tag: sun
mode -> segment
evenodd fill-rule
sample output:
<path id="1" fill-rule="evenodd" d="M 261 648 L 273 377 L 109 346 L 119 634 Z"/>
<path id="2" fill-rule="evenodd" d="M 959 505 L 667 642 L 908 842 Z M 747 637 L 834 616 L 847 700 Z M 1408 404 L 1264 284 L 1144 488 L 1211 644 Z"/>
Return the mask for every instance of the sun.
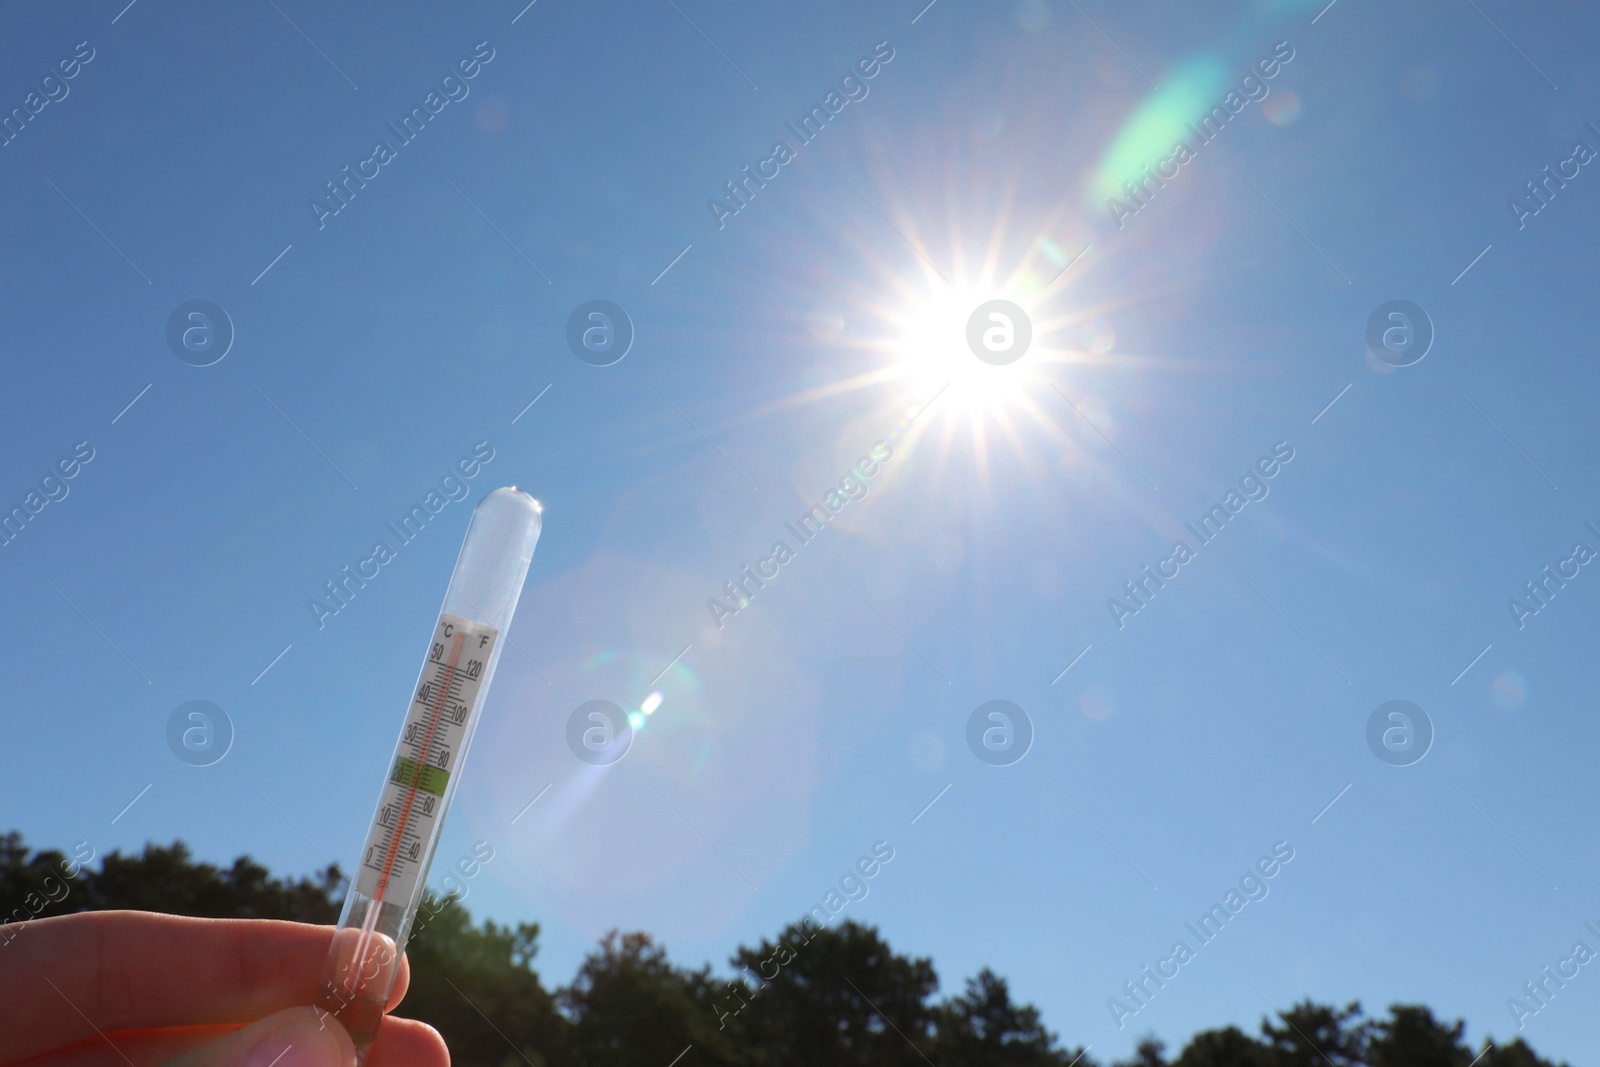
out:
<path id="1" fill-rule="evenodd" d="M 1103 284 L 1090 283 L 1103 265 L 1092 243 L 1074 236 L 1061 243 L 1049 235 L 1072 230 L 1054 214 L 1026 221 L 1011 218 L 1007 193 L 994 212 L 956 212 L 944 228 L 927 230 L 905 205 L 917 183 L 909 178 L 878 214 L 896 238 L 887 242 L 878 229 L 836 219 L 837 237 L 856 252 L 857 265 L 809 311 L 806 340 L 820 342 L 816 364 L 798 387 L 763 404 L 762 412 L 820 404 L 856 393 L 877 416 L 904 420 L 906 448 L 927 452 L 940 470 L 977 470 L 980 484 L 1001 470 L 1043 484 L 1057 467 L 1098 469 L 1106 437 L 1088 424 L 1109 385 L 1128 359 L 1110 352 L 1113 337 L 1105 317 L 1138 299 L 1105 297 Z M 796 294 L 818 300 L 809 278 Z"/>
<path id="2" fill-rule="evenodd" d="M 1029 361 L 1033 330 L 1028 307 L 1005 293 L 971 286 L 941 286 L 915 296 L 888 313 L 882 351 L 903 378 L 906 389 L 924 405 L 935 397 L 947 415 L 969 420 L 997 419 L 1015 411 L 1038 382 L 1037 361 Z"/>

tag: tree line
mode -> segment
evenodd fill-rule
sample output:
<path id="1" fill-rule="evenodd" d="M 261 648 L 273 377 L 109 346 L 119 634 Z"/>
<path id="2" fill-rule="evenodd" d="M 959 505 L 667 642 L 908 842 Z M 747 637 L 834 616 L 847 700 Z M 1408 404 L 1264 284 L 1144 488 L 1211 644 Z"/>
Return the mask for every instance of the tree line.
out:
<path id="1" fill-rule="evenodd" d="M 849 920 L 825 928 L 791 923 L 770 940 L 734 951 L 731 975 L 676 965 L 648 934 L 611 932 L 586 956 L 570 983 L 548 989 L 533 965 L 538 951 L 539 924 L 475 923 L 459 903 L 434 898 L 430 918 L 407 947 L 412 966 L 410 989 L 397 1014 L 426 1021 L 444 1036 L 455 1064 L 467 1067 L 664 1067 L 687 1049 L 678 1067 L 1102 1067 L 1083 1047 L 1065 1043 L 1046 1028 L 1036 1007 L 1014 1001 L 1005 980 L 986 968 L 967 979 L 961 992 L 941 998 L 933 961 L 896 953 L 874 927 Z M 245 855 L 224 868 L 196 861 L 185 844 L 147 845 L 139 856 L 111 852 L 93 866 L 82 851 L 29 850 L 19 832 L 0 835 L 0 959 L 22 920 L 90 910 L 131 909 L 201 917 L 269 918 L 319 924 L 336 923 L 345 882 L 334 865 L 310 877 L 277 877 Z M 1322 1005 L 1306 1000 L 1261 1023 L 1254 1035 L 1232 1026 L 1195 1033 L 1171 1058 L 1163 1042 L 1147 1037 L 1131 1058 L 1109 1067 L 1566 1067 L 1538 1056 L 1521 1038 L 1475 1050 L 1466 1045 L 1463 1022 L 1439 1019 L 1423 1004 L 1394 1004 L 1382 1017 L 1367 1017 L 1358 1004 Z M 770 982 L 753 977 L 758 966 L 781 964 Z"/>

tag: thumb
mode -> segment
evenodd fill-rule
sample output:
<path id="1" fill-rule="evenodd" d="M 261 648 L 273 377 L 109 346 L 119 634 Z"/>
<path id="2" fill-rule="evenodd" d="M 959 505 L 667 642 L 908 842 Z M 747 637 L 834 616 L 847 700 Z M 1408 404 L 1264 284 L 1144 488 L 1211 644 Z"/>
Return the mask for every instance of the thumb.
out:
<path id="1" fill-rule="evenodd" d="M 354 1045 L 340 1022 L 308 1006 L 287 1009 L 262 1019 L 219 1040 L 167 1061 L 164 1067 L 355 1067 L 356 1059 Z"/>

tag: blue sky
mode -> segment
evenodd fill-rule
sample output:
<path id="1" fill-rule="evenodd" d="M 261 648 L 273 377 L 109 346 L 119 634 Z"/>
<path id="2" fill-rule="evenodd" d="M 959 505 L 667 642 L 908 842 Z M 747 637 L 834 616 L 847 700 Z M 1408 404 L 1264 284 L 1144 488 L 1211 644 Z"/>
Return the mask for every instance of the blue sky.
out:
<path id="1" fill-rule="evenodd" d="M 516 483 L 544 501 L 544 532 L 434 872 L 484 839 L 496 850 L 465 901 L 475 914 L 543 924 L 542 973 L 560 983 L 607 928 L 649 929 L 683 962 L 716 961 L 802 914 L 877 840 L 896 852 L 848 914 L 879 924 L 899 950 L 933 955 L 948 988 L 990 964 L 1068 1040 L 1116 1057 L 1148 1030 L 1171 1041 L 1301 999 L 1423 1002 L 1468 1021 L 1473 1043 L 1516 1032 L 1506 1001 L 1600 920 L 1600 853 L 1579 827 L 1595 801 L 1592 655 L 1600 582 L 1585 565 L 1521 629 L 1507 602 L 1583 542 L 1600 551 L 1600 481 L 1593 473 L 1596 189 L 1584 163 L 1522 224 L 1507 202 L 1600 136 L 1592 20 L 1561 5 L 1231 3 L 1184 10 L 1058 0 L 794 5 L 762 10 L 704 1 L 321 9 L 283 1 L 233 10 L 144 0 L 9 14 L 0 110 L 55 94 L 0 151 L 7 388 L 0 392 L 0 500 L 15 507 L 82 441 L 93 453 L 0 551 L 0 590 L 23 620 L 4 645 L 13 751 L 2 820 L 42 844 L 131 849 L 180 837 L 215 862 L 246 852 L 285 873 L 353 859 L 470 509 L 489 488 Z M 1106 1003 L 1280 840 L 1295 858 L 1120 1031 Z M 706 606 L 881 439 L 894 444 L 867 489 L 720 629 Z M 1170 123 L 1199 120 L 1283 41 L 1293 57 L 1119 229 L 1105 184 L 1170 154 Z M 482 441 L 493 460 L 322 629 L 307 604 Z M 634 709 L 661 697 L 621 763 L 590 768 L 566 748 L 567 716 L 592 698 Z M 1546 1056 L 1591 1056 L 1600 983 L 1586 968 L 1521 1031 Z M 1397 298 L 1422 307 L 1436 336 L 1422 361 L 1396 368 L 1364 351 L 1368 316 Z M 568 315 L 594 298 L 622 306 L 636 335 L 620 363 L 591 367 L 566 346 Z M 167 749 L 167 718 L 190 699 L 221 705 L 236 734 L 222 761 L 190 767 Z M 993 698 L 1021 706 L 1036 735 L 1023 760 L 997 768 L 967 750 L 967 717 Z M 1420 762 L 1393 767 L 1367 748 L 1368 717 L 1394 698 L 1421 706 L 1437 736 Z M 966 317 L 991 298 L 1024 308 L 1034 339 L 1020 360 L 995 368 L 967 349 Z M 222 307 L 236 335 L 224 359 L 192 367 L 167 347 L 168 317 L 197 298 Z M 1207 545 L 1184 531 L 1282 441 L 1294 455 Z M 1107 602 L 1182 539 L 1195 555 L 1120 629 Z M 876 48 L 891 56 L 809 144 L 788 130 Z M 395 156 L 322 227 L 308 203 L 385 138 Z M 793 157 L 722 226 L 707 202 L 782 139 Z M 475 51 L 491 56 L 407 145 L 388 130 Z M 84 41 L 73 78 L 40 85 Z"/>

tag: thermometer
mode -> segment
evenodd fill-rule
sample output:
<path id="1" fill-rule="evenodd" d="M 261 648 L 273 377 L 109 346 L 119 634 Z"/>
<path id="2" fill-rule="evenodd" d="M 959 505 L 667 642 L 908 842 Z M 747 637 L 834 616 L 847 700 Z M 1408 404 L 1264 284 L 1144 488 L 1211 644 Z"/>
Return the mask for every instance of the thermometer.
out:
<path id="1" fill-rule="evenodd" d="M 427 874 L 520 594 L 541 528 L 541 505 L 515 486 L 489 492 L 475 508 L 406 713 L 405 719 L 342 911 L 318 991 L 316 1007 L 341 1021 L 355 1042 L 360 1064 L 378 1030 L 423 893 Z"/>

